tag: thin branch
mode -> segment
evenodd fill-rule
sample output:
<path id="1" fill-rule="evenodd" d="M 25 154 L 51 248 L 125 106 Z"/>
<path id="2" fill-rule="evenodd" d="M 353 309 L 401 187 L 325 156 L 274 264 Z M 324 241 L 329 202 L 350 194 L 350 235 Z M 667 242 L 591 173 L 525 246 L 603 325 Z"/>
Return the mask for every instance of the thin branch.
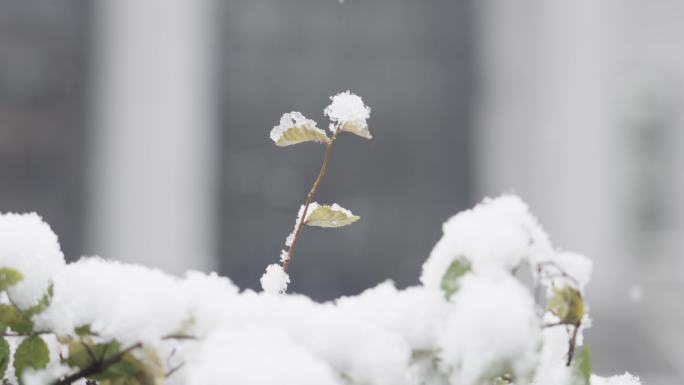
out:
<path id="1" fill-rule="evenodd" d="M 90 358 L 93 363 L 98 362 L 98 361 L 103 359 L 104 357 L 104 355 L 98 360 L 95 356 L 89 345 L 82 341 L 80 341 L 81 344 L 85 349 Z"/>
<path id="2" fill-rule="evenodd" d="M 52 385 L 68 385 L 83 378 L 89 377 L 102 372 L 118 362 L 128 353 L 143 346 L 143 343 L 137 343 L 127 348 L 105 360 L 95 362 L 87 367 L 57 381 Z"/>
<path id="3" fill-rule="evenodd" d="M 186 334 L 182 334 L 178 333 L 180 334 L 170 334 L 162 337 L 162 340 L 195 340 L 198 338 L 195 336 Z"/>
<path id="4" fill-rule="evenodd" d="M 165 379 L 169 377 L 182 368 L 185 364 L 184 362 L 183 362 L 169 370 L 165 375 Z"/>
<path id="5" fill-rule="evenodd" d="M 578 322 L 572 326 L 574 326 L 574 328 L 573 332 L 569 341 L 569 346 L 568 355 L 567 359 L 566 366 L 570 366 L 571 362 L 573 358 L 576 347 L 576 341 L 580 324 L 580 322 Z"/>
<path id="6" fill-rule="evenodd" d="M 283 262 L 282 266 L 284 271 L 287 272 L 289 266 L 298 240 L 305 222 L 309 207 L 313 200 L 313 198 L 321 183 L 327 171 L 329 159 L 333 144 L 339 131 L 339 127 L 338 127 L 330 140 L 325 145 L 325 150 L 322 163 L 321 168 L 317 177 L 306 197 L 301 219 L 297 225 L 294 235 L 292 243 L 288 251 L 287 257 Z"/>

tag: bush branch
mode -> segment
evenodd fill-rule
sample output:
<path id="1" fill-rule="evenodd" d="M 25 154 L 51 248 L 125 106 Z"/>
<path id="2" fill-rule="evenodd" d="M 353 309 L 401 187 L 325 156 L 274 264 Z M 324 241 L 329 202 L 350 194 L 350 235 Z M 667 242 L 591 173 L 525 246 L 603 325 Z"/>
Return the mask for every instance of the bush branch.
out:
<path id="1" fill-rule="evenodd" d="M 95 362 L 90 365 L 76 372 L 53 383 L 53 385 L 68 385 L 83 378 L 89 377 L 99 373 L 103 372 L 113 365 L 121 361 L 122 358 L 128 353 L 143 346 L 143 343 L 137 343 L 104 360 Z"/>

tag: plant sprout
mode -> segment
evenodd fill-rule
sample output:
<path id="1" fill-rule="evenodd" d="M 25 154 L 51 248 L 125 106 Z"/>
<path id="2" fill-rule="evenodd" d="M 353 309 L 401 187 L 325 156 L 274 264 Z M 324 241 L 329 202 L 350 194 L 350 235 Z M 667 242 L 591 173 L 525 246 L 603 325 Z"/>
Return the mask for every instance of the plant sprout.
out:
<path id="1" fill-rule="evenodd" d="M 328 137 L 325 131 L 317 127 L 317 123 L 305 117 L 299 112 L 292 112 L 283 114 L 278 125 L 272 128 L 270 136 L 277 146 L 286 146 L 306 142 L 317 142 L 325 146 L 321 167 L 317 177 L 306 196 L 304 203 L 300 207 L 293 230 L 287 238 L 285 243 L 287 250 L 281 250 L 280 263 L 267 266 L 266 271 L 261 279 L 262 288 L 267 292 L 274 293 L 284 293 L 290 281 L 287 272 L 304 225 L 323 227 L 339 227 L 351 224 L 360 218 L 348 210 L 336 204 L 328 205 L 317 204 L 313 199 L 326 174 L 333 145 L 339 133 L 348 132 L 368 139 L 372 138 L 368 129 L 367 119 L 370 115 L 370 108 L 365 105 L 360 97 L 350 92 L 346 91 L 331 97 L 332 103 L 324 109 L 324 113 L 331 121 L 329 128 L 332 136 Z"/>

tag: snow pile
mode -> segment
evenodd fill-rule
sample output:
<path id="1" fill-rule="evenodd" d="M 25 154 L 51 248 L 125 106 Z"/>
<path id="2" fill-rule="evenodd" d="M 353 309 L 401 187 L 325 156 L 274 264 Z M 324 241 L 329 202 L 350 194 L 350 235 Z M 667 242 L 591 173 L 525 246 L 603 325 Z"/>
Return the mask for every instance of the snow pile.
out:
<path id="1" fill-rule="evenodd" d="M 10 268 L 22 273 L 23 279 L 8 290 L 8 294 L 12 301 L 21 309 L 25 309 L 37 304 L 47 293 L 53 275 L 64 265 L 65 261 L 56 236 L 49 226 L 36 213 L 22 214 L 0 214 L 0 268 Z"/>
<path id="2" fill-rule="evenodd" d="M 368 139 L 372 138 L 368 130 L 367 120 L 370 116 L 371 108 L 365 105 L 361 97 L 348 91 L 346 91 L 331 97 L 332 103 L 324 110 L 324 114 L 329 117 L 332 122 L 329 127 L 330 131 L 335 133 L 338 128 L 343 131 L 347 131 Z"/>
<path id="3" fill-rule="evenodd" d="M 548 237 L 539 226 L 536 219 L 530 213 L 527 206 L 516 196 L 506 195 L 494 200 L 486 199 L 473 209 L 464 211 L 450 218 L 443 226 L 444 235 L 436 245 L 424 265 L 420 281 L 425 285 L 431 287 L 439 287 L 443 275 L 449 265 L 456 259 L 464 257 L 471 263 L 473 271 L 482 274 L 498 274 L 502 271 L 510 271 L 521 264 L 524 258 L 530 255 L 548 254 L 551 250 Z"/>
<path id="4" fill-rule="evenodd" d="M 164 373 L 173 373 L 164 381 L 168 384 L 305 385 L 486 385 L 511 381 L 516 384 L 551 385 L 578 385 L 578 369 L 566 365 L 570 326 L 547 327 L 559 317 L 544 310 L 544 303 L 536 303 L 531 290 L 516 278 L 512 271 L 531 266 L 537 286 L 545 287 L 552 296 L 551 286 L 562 284 L 580 292 L 588 280 L 592 264 L 580 255 L 556 251 L 521 199 L 510 195 L 486 200 L 475 208 L 452 217 L 444 226 L 444 234 L 425 263 L 420 285 L 400 290 L 388 281 L 357 295 L 319 304 L 302 295 L 272 295 L 284 291 L 290 280 L 280 266 L 271 264 L 261 282 L 266 292 L 240 291 L 227 278 L 195 272 L 177 278 L 154 269 L 89 257 L 51 270 L 47 279 L 53 283 L 54 295 L 46 310 L 33 317 L 37 330 L 73 338 L 86 326 L 96 341 L 118 340 L 124 348 L 140 342 L 157 354 Z M 10 235 L 0 239 L 0 258 L 29 276 L 43 267 L 16 260 L 44 261 L 43 251 L 55 254 L 56 238 L 36 216 L 30 217 L 35 228 L 28 231 L 20 220 L 10 226 L 0 221 L 3 230 L 23 236 L 23 244 Z M 44 371 L 29 372 L 27 384 L 38 385 L 49 382 L 58 367 L 59 360 Z M 593 376 L 592 385 L 639 385 L 638 379 L 625 375 L 605 379 Z M 465 257 L 470 266 L 459 275 L 446 274 L 452 264 Z M 443 291 L 443 279 L 458 279 L 454 292 Z M 585 314 L 577 335 L 578 352 L 582 342 L 581 333 L 588 321 Z"/>

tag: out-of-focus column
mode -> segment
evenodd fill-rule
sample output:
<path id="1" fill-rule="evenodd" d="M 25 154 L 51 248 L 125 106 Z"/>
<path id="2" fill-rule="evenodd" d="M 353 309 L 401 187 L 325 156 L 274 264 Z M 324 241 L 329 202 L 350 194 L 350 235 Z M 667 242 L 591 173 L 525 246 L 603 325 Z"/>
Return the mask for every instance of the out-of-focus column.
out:
<path id="1" fill-rule="evenodd" d="M 214 267 L 217 194 L 217 144 L 215 96 L 212 75 L 212 0 L 99 0 L 94 8 L 93 112 L 90 154 L 89 251 L 107 257 L 159 267 L 174 274 L 190 268 L 209 269 Z"/>
<path id="2" fill-rule="evenodd" d="M 625 278 L 634 264 L 626 250 L 625 233 L 627 212 L 624 208 L 625 164 L 622 160 L 624 144 L 615 97 L 616 91 L 615 68 L 620 58 L 615 39 L 620 26 L 621 8 L 613 1 L 526 0 L 522 2 L 486 1 L 478 3 L 482 92 L 474 138 L 478 192 L 490 195 L 512 190 L 520 194 L 530 205 L 557 245 L 586 254 L 595 261 L 595 273 L 589 289 L 594 304 L 613 304 L 626 298 Z"/>

